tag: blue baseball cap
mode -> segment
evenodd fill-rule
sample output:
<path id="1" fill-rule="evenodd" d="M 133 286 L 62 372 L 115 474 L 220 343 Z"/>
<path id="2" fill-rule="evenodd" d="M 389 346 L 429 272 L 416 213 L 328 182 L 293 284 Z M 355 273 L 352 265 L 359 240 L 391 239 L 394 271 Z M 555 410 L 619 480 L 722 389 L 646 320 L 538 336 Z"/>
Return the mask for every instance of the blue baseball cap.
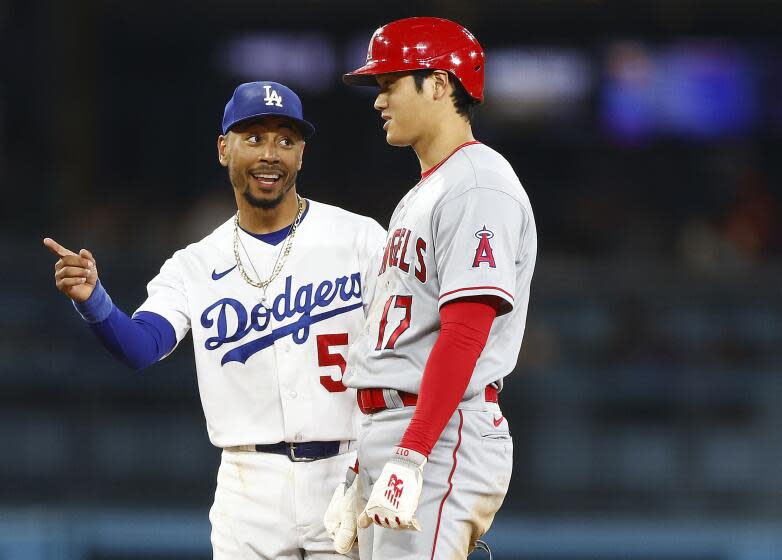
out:
<path id="1" fill-rule="evenodd" d="M 300 128 L 304 137 L 309 138 L 315 131 L 314 126 L 303 118 L 301 100 L 291 89 L 279 83 L 268 81 L 259 81 L 240 84 L 235 90 L 232 97 L 225 106 L 222 128 L 224 135 L 237 124 L 251 119 L 268 116 L 284 117 L 293 120 Z"/>

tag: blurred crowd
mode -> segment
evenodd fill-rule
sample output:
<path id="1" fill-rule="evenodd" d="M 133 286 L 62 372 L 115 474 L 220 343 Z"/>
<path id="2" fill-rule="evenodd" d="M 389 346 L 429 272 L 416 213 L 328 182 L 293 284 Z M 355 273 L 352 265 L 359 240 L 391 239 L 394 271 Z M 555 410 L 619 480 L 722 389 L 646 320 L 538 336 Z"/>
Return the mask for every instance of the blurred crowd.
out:
<path id="1" fill-rule="evenodd" d="M 782 439 L 777 437 L 782 407 L 782 293 L 782 161 L 782 104 L 752 129 L 709 138 L 659 135 L 640 140 L 613 136 L 601 128 L 598 110 L 602 73 L 598 68 L 595 89 L 576 112 L 522 122 L 515 113 L 491 113 L 491 91 L 475 120 L 476 135 L 508 157 L 529 193 L 536 216 L 540 244 L 526 335 L 518 366 L 500 397 L 516 438 L 516 469 L 506 510 L 535 514 L 598 513 L 782 516 Z M 10 286 L 0 293 L 0 429 L 5 452 L 0 455 L 1 505 L 40 503 L 204 506 L 210 504 L 217 453 L 206 440 L 188 340 L 169 359 L 141 374 L 126 371 L 99 348 L 52 283 L 52 260 L 39 241 L 49 235 L 68 246 L 90 248 L 116 303 L 130 313 L 144 298 L 144 286 L 174 250 L 203 237 L 235 211 L 228 178 L 217 162 L 215 144 L 223 104 L 241 77 L 226 72 L 211 54 L 221 41 L 250 31 L 222 18 L 214 35 L 203 10 L 178 4 L 194 26 L 172 27 L 116 3 L 108 2 L 84 20 L 85 34 L 56 32 L 66 44 L 31 48 L 32 61 L 8 61 L 20 78 L 1 85 L 3 137 L 0 174 L 5 185 L 1 244 L 11 268 Z M 307 146 L 298 186 L 302 195 L 369 215 L 386 225 L 396 201 L 419 177 L 411 157 L 384 144 L 370 95 L 341 90 L 337 68 L 332 89 L 303 93 L 305 113 L 319 129 Z M 23 15 L 8 14 L 5 40 L 21 45 L 24 31 L 43 38 L 62 8 L 15 3 Z M 700 31 L 692 20 L 669 14 L 681 27 L 634 23 L 633 34 L 663 42 Z M 492 48 L 509 47 L 491 32 L 504 16 L 481 18 L 462 8 Z M 542 14 L 540 34 L 521 40 L 545 42 L 544 29 L 562 43 L 564 32 Z M 752 19 L 731 36 L 732 43 L 750 43 L 753 24 L 764 31 L 765 23 Z M 599 51 L 607 38 L 582 36 L 572 41 L 584 52 Z M 351 21 L 334 30 L 337 43 L 350 42 Z M 779 40 L 765 36 L 763 53 L 779 53 Z M 359 25 L 371 29 L 380 18 L 364 14 Z M 262 34 L 267 20 L 246 23 Z M 149 26 L 142 40 L 134 34 L 141 22 Z M 48 87 L 28 90 L 37 78 Z M 782 81 L 768 78 L 773 93 Z M 323 25 L 313 16 L 305 26 Z"/>

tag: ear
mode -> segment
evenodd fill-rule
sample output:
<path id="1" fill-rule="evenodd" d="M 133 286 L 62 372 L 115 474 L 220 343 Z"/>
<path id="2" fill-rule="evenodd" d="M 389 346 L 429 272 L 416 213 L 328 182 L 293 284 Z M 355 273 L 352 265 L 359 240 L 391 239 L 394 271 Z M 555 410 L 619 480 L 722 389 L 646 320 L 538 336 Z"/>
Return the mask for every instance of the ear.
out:
<path id="1" fill-rule="evenodd" d="M 441 99 L 447 95 L 450 77 L 447 71 L 435 70 L 431 75 L 433 87 L 433 96 L 435 100 Z"/>
<path id="2" fill-rule="evenodd" d="M 297 171 L 300 171 L 302 167 L 303 159 L 304 148 L 306 147 L 306 142 L 302 141 L 301 146 L 301 150 L 298 164 L 297 169 Z"/>
<path id="3" fill-rule="evenodd" d="M 220 163 L 223 167 L 227 167 L 229 159 L 228 154 L 228 139 L 227 135 L 219 135 L 217 141 L 218 159 Z"/>

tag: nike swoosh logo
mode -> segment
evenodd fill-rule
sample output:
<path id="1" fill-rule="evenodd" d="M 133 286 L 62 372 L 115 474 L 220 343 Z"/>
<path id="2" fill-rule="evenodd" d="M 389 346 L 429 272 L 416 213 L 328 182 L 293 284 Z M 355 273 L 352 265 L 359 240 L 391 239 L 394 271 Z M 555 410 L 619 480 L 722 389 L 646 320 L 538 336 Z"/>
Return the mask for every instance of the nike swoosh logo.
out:
<path id="1" fill-rule="evenodd" d="M 504 420 L 504 416 L 500 416 L 499 418 L 495 419 L 493 419 L 493 423 L 495 427 L 499 427 L 500 425 L 503 421 Z"/>
<path id="2" fill-rule="evenodd" d="M 217 273 L 214 269 L 211 275 L 212 279 L 216 281 L 220 279 L 232 271 L 238 265 L 235 265 L 221 273 Z"/>

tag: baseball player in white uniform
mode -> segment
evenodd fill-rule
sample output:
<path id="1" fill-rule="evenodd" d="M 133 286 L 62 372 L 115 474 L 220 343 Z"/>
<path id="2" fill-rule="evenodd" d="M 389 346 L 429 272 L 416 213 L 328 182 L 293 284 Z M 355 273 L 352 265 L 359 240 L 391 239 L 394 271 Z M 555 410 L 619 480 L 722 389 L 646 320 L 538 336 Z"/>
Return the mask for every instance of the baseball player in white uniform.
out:
<path id="1" fill-rule="evenodd" d="M 510 164 L 498 152 L 474 140 L 470 123 L 472 106 L 483 100 L 483 51 L 474 36 L 458 24 L 438 18 L 407 18 L 380 27 L 371 38 L 366 65 L 344 76 L 349 85 L 374 85 L 380 88 L 374 106 L 382 116 L 388 144 L 412 147 L 421 162 L 422 178 L 402 199 L 393 214 L 365 329 L 351 348 L 344 383 L 358 389 L 358 403 L 364 415 L 359 436 L 359 475 L 351 485 L 343 483 L 334 494 L 328 517 L 341 520 L 334 531 L 336 547 L 344 549 L 357 517 L 361 560 L 465 558 L 489 527 L 507 492 L 512 466 L 512 438 L 497 399 L 505 376 L 515 368 L 522 339 L 537 248 L 535 223 L 528 198 Z"/>
<path id="2" fill-rule="evenodd" d="M 228 171 L 239 211 L 202 240 L 174 253 L 148 285 L 148 297 L 131 319 L 115 306 L 99 281 L 93 254 L 83 248 L 77 255 L 48 237 L 43 243 L 59 257 L 55 275 L 57 288 L 68 296 L 102 343 L 117 358 L 137 369 L 166 357 L 191 329 L 199 387 L 210 441 L 223 450 L 214 503 L 210 512 L 214 559 L 332 559 L 338 556 L 321 520 L 333 490 L 355 459 L 357 413 L 355 391 L 342 385 L 348 347 L 364 327 L 366 299 L 371 289 L 367 271 L 384 242 L 385 232 L 374 220 L 298 196 L 296 185 L 306 139 L 315 129 L 303 116 L 300 100 L 292 90 L 273 81 L 240 84 L 225 108 L 222 132 L 217 141 L 219 161 Z"/>

